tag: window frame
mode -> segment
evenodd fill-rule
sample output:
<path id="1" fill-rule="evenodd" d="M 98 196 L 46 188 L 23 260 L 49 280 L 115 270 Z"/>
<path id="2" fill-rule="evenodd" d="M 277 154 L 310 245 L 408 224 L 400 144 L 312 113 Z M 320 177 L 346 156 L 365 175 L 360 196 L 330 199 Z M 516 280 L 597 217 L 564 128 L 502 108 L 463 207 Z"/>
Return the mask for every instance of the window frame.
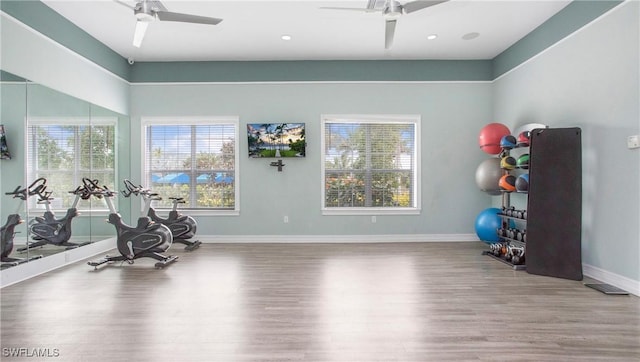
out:
<path id="1" fill-rule="evenodd" d="M 117 117 L 101 116 L 80 117 L 80 116 L 69 117 L 65 116 L 58 117 L 29 117 L 25 125 L 24 140 L 25 154 L 25 170 L 24 177 L 26 181 L 26 186 L 36 179 L 31 175 L 33 166 L 31 163 L 33 144 L 32 146 L 30 137 L 31 133 L 30 127 L 35 126 L 113 126 L 115 135 L 113 148 L 114 154 L 114 175 L 113 186 L 117 186 L 118 178 L 118 160 L 119 154 L 117 141 L 119 125 Z M 80 200 L 77 209 L 82 215 L 95 216 L 105 215 L 110 212 L 106 204 L 91 198 L 89 207 L 85 206 L 86 201 Z M 34 195 L 26 204 L 28 213 L 40 214 L 44 211 L 46 207 L 36 204 Z M 55 202 L 50 205 L 50 210 L 56 214 L 66 212 L 72 205 L 58 207 Z M 52 190 L 54 199 L 58 198 L 60 194 L 61 190 Z M 114 207 L 118 208 L 117 198 L 114 202 Z M 80 172 L 76 167 L 74 173 Z M 100 184 L 106 184 L 103 179 Z M 65 193 L 71 190 L 64 190 Z"/>
<path id="2" fill-rule="evenodd" d="M 145 175 L 147 167 L 147 159 L 146 155 L 147 145 L 147 135 L 146 128 L 149 126 L 160 126 L 165 125 L 188 126 L 223 124 L 232 124 L 234 127 L 234 135 L 235 139 L 234 146 L 234 209 L 199 208 L 195 209 L 184 208 L 190 215 L 197 216 L 238 216 L 240 213 L 240 182 L 239 153 L 240 144 L 239 131 L 239 116 L 187 116 L 183 117 L 173 116 L 171 117 L 141 117 L 141 168 L 140 179 L 144 181 L 145 187 L 148 187 Z M 152 204 L 155 209 L 163 212 L 167 212 L 172 208 L 166 207 L 160 207 Z"/>
<path id="3" fill-rule="evenodd" d="M 322 215 L 417 215 L 421 213 L 421 180 L 420 159 L 421 153 L 420 148 L 421 133 L 420 129 L 421 119 L 421 115 L 401 114 L 376 114 L 372 115 L 364 114 L 327 114 L 321 116 L 321 125 L 320 129 L 321 137 L 320 147 L 321 169 L 320 175 L 321 179 L 321 211 Z M 392 123 L 411 124 L 414 126 L 414 156 L 412 166 L 414 171 L 413 176 L 413 194 L 412 207 L 326 207 L 326 144 L 325 133 L 326 125 L 331 123 L 356 124 L 394 124 Z"/>

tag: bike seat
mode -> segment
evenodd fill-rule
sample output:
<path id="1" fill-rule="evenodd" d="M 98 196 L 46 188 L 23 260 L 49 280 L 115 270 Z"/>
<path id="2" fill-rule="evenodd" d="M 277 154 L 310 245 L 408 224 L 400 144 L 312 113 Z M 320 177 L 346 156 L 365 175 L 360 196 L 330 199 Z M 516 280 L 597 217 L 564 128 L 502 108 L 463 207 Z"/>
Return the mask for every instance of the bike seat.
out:
<path id="1" fill-rule="evenodd" d="M 187 215 L 183 215 L 179 213 L 176 211 L 170 211 L 168 220 L 172 220 L 172 222 L 183 222 L 188 219 L 189 216 Z"/>
<path id="2" fill-rule="evenodd" d="M 149 231 L 154 230 L 162 226 L 162 224 L 153 222 L 149 217 L 139 217 L 138 220 L 137 224 L 136 229 L 141 230 L 141 229 Z"/>

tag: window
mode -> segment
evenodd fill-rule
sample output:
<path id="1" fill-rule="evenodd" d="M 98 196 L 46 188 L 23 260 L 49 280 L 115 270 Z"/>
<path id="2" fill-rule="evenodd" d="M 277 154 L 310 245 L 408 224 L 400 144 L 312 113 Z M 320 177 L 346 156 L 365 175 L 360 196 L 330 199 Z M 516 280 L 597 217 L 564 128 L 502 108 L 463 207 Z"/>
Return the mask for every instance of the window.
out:
<path id="1" fill-rule="evenodd" d="M 172 206 L 170 197 L 182 197 L 186 202 L 181 208 L 238 211 L 238 174 L 236 167 L 238 160 L 238 122 L 237 118 L 171 119 L 153 119 L 143 120 L 145 139 L 145 183 L 163 199 L 154 203 L 155 208 L 168 208 Z"/>
<path id="2" fill-rule="evenodd" d="M 419 116 L 350 116 L 323 116 L 322 121 L 322 140 L 323 214 L 408 214 L 419 213 L 419 153 Z"/>
<path id="3" fill-rule="evenodd" d="M 53 192 L 51 209 L 66 209 L 72 206 L 75 196 L 67 191 L 73 191 L 82 184 L 82 178 L 98 179 L 102 185 L 115 186 L 116 154 L 115 135 L 117 118 L 105 118 L 79 119 L 54 119 L 34 118 L 29 120 L 27 135 L 27 182 L 32 182 L 38 178 L 43 177 L 47 179 L 47 191 Z M 89 210 L 91 205 L 89 200 L 80 200 L 77 208 L 81 210 Z M 29 201 L 30 208 L 36 207 L 36 200 L 33 196 Z M 101 203 L 94 204 L 93 210 Z"/>

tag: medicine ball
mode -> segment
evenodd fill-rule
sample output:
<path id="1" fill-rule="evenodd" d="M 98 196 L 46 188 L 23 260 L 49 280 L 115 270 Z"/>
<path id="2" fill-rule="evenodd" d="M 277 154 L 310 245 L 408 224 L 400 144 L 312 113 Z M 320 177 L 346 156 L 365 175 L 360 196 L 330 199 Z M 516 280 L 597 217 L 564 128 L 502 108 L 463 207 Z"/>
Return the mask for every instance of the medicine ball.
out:
<path id="1" fill-rule="evenodd" d="M 515 187 L 518 192 L 528 192 L 529 182 L 529 174 L 522 174 L 517 178 L 515 183 Z"/>
<path id="2" fill-rule="evenodd" d="M 500 147 L 503 149 L 512 149 L 516 147 L 517 142 L 515 137 L 511 135 L 506 135 L 501 138 L 500 143 Z"/>
<path id="3" fill-rule="evenodd" d="M 509 192 L 512 192 L 516 190 L 515 185 L 516 178 L 512 175 L 504 175 L 500 178 L 499 182 L 499 186 L 501 190 Z"/>
<path id="4" fill-rule="evenodd" d="M 517 163 L 515 158 L 510 156 L 506 156 L 502 158 L 500 162 L 500 166 L 502 169 L 511 170 L 515 169 Z"/>
<path id="5" fill-rule="evenodd" d="M 517 138 L 517 145 L 520 147 L 524 147 L 529 146 L 530 138 L 530 131 L 524 131 L 520 133 Z"/>
<path id="6" fill-rule="evenodd" d="M 525 169 L 529 169 L 529 164 L 530 158 L 529 154 L 522 154 L 517 160 L 516 164 L 518 168 Z"/>

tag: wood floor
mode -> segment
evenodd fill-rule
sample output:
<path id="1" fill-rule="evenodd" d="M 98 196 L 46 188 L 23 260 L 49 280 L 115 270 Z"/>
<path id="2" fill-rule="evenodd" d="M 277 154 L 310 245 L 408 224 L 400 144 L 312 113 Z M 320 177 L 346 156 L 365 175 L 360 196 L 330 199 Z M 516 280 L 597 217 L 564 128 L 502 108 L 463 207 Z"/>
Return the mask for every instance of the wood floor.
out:
<path id="1" fill-rule="evenodd" d="M 640 361 L 640 298 L 633 296 L 608 296 L 585 286 L 580 282 L 531 275 L 481 255 L 484 243 L 462 243 L 335 244 L 206 244 L 190 254 L 177 245 L 169 251 L 181 258 L 167 269 L 155 270 L 153 260 L 139 260 L 133 265 L 110 264 L 95 271 L 83 262 L 1 289 L 1 361 L 382 361 Z"/>

